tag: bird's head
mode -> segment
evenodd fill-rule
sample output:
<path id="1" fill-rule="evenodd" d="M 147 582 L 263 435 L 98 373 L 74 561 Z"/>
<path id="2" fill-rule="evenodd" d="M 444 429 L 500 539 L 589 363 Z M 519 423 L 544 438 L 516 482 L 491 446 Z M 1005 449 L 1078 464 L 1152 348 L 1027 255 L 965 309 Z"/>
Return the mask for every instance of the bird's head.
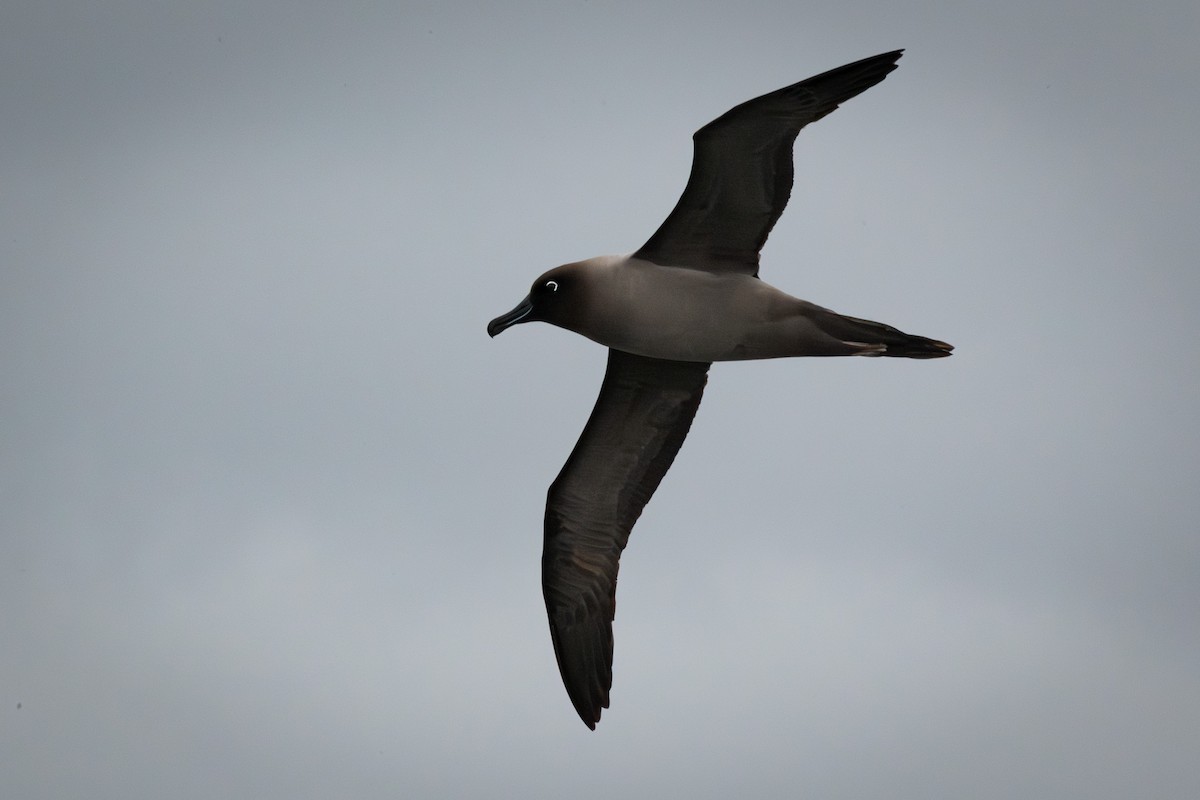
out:
<path id="1" fill-rule="evenodd" d="M 487 328 L 488 334 L 493 337 L 515 324 L 533 321 L 543 321 L 573 330 L 572 319 L 582 310 L 582 264 L 567 264 L 548 271 L 534 281 L 529 293 L 515 308 L 491 321 Z"/>

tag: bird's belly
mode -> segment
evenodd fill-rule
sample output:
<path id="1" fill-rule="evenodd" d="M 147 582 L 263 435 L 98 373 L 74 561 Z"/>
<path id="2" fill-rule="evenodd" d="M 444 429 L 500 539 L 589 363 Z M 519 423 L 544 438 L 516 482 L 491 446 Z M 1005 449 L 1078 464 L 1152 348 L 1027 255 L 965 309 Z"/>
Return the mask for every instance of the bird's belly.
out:
<path id="1" fill-rule="evenodd" d="M 670 360 L 704 362 L 751 357 L 737 354 L 744 350 L 738 337 L 721 335 L 710 331 L 699 332 L 658 329 L 648 335 L 644 333 L 634 336 L 612 335 L 596 340 L 610 347 L 639 355 Z"/>
<path id="2" fill-rule="evenodd" d="M 640 355 L 663 359 L 701 362 L 774 358 L 800 355 L 823 335 L 805 312 L 809 309 L 820 309 L 748 276 L 714 276 L 689 270 L 657 268 L 652 285 L 635 282 L 626 290 L 636 292 L 638 301 L 611 305 L 622 310 L 610 319 L 595 320 L 589 337 L 610 347 Z"/>
<path id="3" fill-rule="evenodd" d="M 800 318 L 739 328 L 676 330 L 661 328 L 648 335 L 627 336 L 615 335 L 595 339 L 606 346 L 643 356 L 672 360 L 705 362 L 762 359 L 825 354 L 820 344 L 825 337 L 811 322 Z"/>

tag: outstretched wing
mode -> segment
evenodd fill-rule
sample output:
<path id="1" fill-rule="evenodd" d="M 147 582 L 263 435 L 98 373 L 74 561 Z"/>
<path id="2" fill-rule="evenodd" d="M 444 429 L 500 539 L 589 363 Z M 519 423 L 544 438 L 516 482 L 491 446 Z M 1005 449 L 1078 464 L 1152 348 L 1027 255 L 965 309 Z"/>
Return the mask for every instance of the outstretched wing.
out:
<path id="1" fill-rule="evenodd" d="M 542 566 L 543 589 L 555 653 L 567 693 L 581 718 L 592 730 L 609 702 L 613 648 L 612 625 L 619 558 L 633 526 L 671 464 L 689 430 L 705 386 L 709 364 L 661 360 L 610 350 L 606 374 L 595 407 L 570 457 L 550 487 L 547 498 Z"/>
<path id="2" fill-rule="evenodd" d="M 834 111 L 840 104 L 882 81 L 896 66 L 902 49 L 848 64 L 736 106 L 694 134 L 694 157 L 690 178 L 674 210 L 635 256 L 659 264 L 722 272 L 729 271 L 757 275 L 759 252 L 787 204 L 793 183 L 793 144 L 802 127 Z"/>

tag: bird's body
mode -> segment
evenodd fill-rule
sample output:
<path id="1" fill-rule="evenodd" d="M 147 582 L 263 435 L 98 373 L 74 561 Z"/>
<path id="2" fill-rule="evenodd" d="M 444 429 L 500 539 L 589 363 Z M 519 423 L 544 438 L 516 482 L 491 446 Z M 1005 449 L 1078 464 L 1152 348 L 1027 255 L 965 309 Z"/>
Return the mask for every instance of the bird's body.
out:
<path id="1" fill-rule="evenodd" d="M 896 331 L 888 326 L 844 316 L 788 294 L 757 278 L 740 272 L 711 272 L 654 263 L 634 256 L 603 256 L 561 266 L 543 275 L 537 283 L 556 282 L 559 291 L 572 292 L 579 300 L 571 305 L 571 314 L 544 320 L 581 334 L 607 347 L 652 358 L 697 362 L 708 362 L 806 356 L 886 355 L 888 340 L 896 345 L 923 340 L 931 346 L 930 356 L 947 354 L 946 346 Z"/>
<path id="2" fill-rule="evenodd" d="M 681 447 L 700 402 L 711 362 L 803 356 L 880 356 L 934 359 L 950 355 L 950 344 L 904 333 L 886 324 L 841 315 L 783 292 L 758 279 L 759 252 L 786 205 L 793 183 L 792 146 L 799 129 L 835 110 L 839 104 L 878 83 L 895 68 L 901 50 L 851 63 L 737 106 L 696 132 L 692 174 L 675 208 L 644 246 L 630 256 L 606 256 L 560 266 L 541 275 L 519 306 L 488 324 L 492 336 L 517 323 L 542 320 L 585 336 L 609 348 L 608 366 L 597 402 L 579 440 L 546 496 L 542 569 L 543 590 L 556 657 L 570 700 L 585 723 L 592 729 L 609 702 L 613 649 L 612 625 L 619 558 L 633 526 Z"/>

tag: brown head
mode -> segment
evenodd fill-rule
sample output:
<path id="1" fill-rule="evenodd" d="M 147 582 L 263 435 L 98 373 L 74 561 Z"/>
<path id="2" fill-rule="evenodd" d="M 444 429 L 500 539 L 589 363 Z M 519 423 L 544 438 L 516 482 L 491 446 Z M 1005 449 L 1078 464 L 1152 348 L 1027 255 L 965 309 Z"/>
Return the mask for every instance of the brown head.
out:
<path id="1" fill-rule="evenodd" d="M 528 295 L 515 308 L 491 321 L 486 329 L 492 338 L 512 325 L 533 321 L 543 321 L 571 330 L 578 330 L 578 320 L 584 307 L 585 279 L 585 263 L 571 263 L 547 271 L 534 282 Z"/>

